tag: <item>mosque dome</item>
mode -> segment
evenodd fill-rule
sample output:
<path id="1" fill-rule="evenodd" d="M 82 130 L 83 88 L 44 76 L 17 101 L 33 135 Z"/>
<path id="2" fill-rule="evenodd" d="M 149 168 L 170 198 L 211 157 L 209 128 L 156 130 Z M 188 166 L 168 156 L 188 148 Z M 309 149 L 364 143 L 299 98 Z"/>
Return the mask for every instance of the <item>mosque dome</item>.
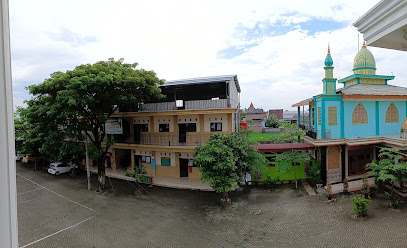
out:
<path id="1" fill-rule="evenodd" d="M 333 60 L 330 53 L 330 49 L 328 45 L 328 53 L 325 60 L 325 66 L 329 67 L 333 65 Z"/>
<path id="2" fill-rule="evenodd" d="M 361 50 L 359 51 L 355 57 L 353 65 L 353 70 L 355 74 L 368 74 L 375 75 L 376 67 L 375 59 L 373 55 L 366 47 L 365 43 L 364 43 Z"/>

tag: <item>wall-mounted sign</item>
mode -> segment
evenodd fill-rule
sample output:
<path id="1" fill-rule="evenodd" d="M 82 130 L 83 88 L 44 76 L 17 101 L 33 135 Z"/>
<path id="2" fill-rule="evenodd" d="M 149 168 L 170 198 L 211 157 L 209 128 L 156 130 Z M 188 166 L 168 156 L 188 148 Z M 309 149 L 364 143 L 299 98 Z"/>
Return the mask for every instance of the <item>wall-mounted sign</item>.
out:
<path id="1" fill-rule="evenodd" d="M 123 134 L 122 119 L 120 118 L 111 118 L 106 121 L 105 126 L 106 134 Z"/>

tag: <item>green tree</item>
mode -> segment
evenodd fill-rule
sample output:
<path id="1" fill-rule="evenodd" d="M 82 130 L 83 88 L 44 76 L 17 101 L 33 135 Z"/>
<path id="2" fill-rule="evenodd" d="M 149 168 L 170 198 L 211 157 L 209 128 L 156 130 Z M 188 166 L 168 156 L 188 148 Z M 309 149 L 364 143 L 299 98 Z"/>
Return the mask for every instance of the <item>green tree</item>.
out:
<path id="1" fill-rule="evenodd" d="M 274 128 L 279 127 L 280 123 L 276 116 L 275 116 L 272 114 L 271 114 L 266 122 L 265 126 L 267 127 Z"/>
<path id="2" fill-rule="evenodd" d="M 228 202 L 228 192 L 233 189 L 238 187 L 237 180 L 243 176 L 245 172 L 254 171 L 263 173 L 266 168 L 266 161 L 264 156 L 255 149 L 249 145 L 247 134 L 242 132 L 229 135 L 219 134 L 212 135 L 207 143 L 196 148 L 194 158 L 194 163 L 198 166 L 201 173 L 202 173 L 202 182 L 208 182 L 215 192 L 219 193 L 223 193 L 223 200 Z"/>
<path id="3" fill-rule="evenodd" d="M 401 163 L 402 155 L 400 155 L 400 150 L 396 148 L 383 148 L 380 150 L 379 157 L 382 159 L 379 161 L 374 160 L 365 166 L 370 169 L 369 174 L 375 176 L 375 181 L 377 185 L 386 183 L 391 185 L 391 193 L 390 197 L 392 202 L 396 201 L 393 189 L 395 183 L 399 183 L 400 186 L 407 182 L 407 163 Z"/>
<path id="4" fill-rule="evenodd" d="M 35 155 L 35 161 L 34 170 L 38 170 L 38 163 L 37 159 L 41 153 L 41 148 L 46 139 L 46 130 L 43 130 L 42 126 L 31 117 L 30 113 L 28 108 L 17 107 L 14 120 L 15 126 L 15 132 L 16 150 L 23 154 L 31 154 Z"/>
<path id="5" fill-rule="evenodd" d="M 291 148 L 291 150 L 285 151 L 281 153 L 276 155 L 276 161 L 277 171 L 281 173 L 285 173 L 289 172 L 293 167 L 294 173 L 296 188 L 298 188 L 296 165 L 301 162 L 310 158 L 308 154 L 302 152 Z M 280 135 L 272 137 L 272 141 L 275 143 L 289 143 L 291 144 L 296 142 L 300 142 L 305 134 L 305 131 L 301 129 L 295 124 L 291 124 L 286 122 L 282 122 L 280 126 L 284 128 Z"/>
<path id="6" fill-rule="evenodd" d="M 157 78 L 154 72 L 141 69 L 136 69 L 137 63 L 130 64 L 124 63 L 122 59 L 116 61 L 112 58 L 107 61 L 101 61 L 94 64 L 85 64 L 78 66 L 73 70 L 65 72 L 55 72 L 41 84 L 29 86 L 29 90 L 33 97 L 28 103 L 29 108 L 36 107 L 36 116 L 43 116 L 42 127 L 47 127 L 51 122 L 64 136 L 56 139 L 57 135 L 53 132 L 55 140 L 49 142 L 60 142 L 65 138 L 74 141 L 84 141 L 86 134 L 96 151 L 97 158 L 95 162 L 98 166 L 98 174 L 99 190 L 104 190 L 105 178 L 105 171 L 104 162 L 107 151 L 113 143 L 105 140 L 106 134 L 105 125 L 106 121 L 117 109 L 119 105 L 136 106 L 143 102 L 162 97 L 159 86 L 165 82 Z M 43 144 L 44 148 L 48 144 Z"/>
<path id="7" fill-rule="evenodd" d="M 280 127 L 284 128 L 283 129 L 280 133 L 280 135 L 278 136 L 273 136 L 271 141 L 274 143 L 291 143 L 300 142 L 302 141 L 305 134 L 305 131 L 300 128 L 295 124 L 291 124 L 286 122 L 281 122 Z"/>

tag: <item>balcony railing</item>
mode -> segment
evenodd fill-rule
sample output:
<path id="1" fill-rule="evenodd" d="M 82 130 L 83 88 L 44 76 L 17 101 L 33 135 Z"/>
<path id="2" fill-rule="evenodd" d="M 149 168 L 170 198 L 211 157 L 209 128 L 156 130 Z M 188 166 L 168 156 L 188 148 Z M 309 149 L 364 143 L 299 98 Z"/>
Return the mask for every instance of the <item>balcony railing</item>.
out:
<path id="1" fill-rule="evenodd" d="M 137 144 L 146 145 L 169 146 L 197 146 L 201 145 L 205 143 L 209 140 L 210 135 L 189 135 L 188 133 L 185 135 L 164 135 L 142 134 L 139 139 L 135 139 L 129 135 L 113 135 L 114 143 Z M 106 142 L 106 137 L 105 140 Z"/>
<path id="2" fill-rule="evenodd" d="M 228 108 L 228 99 L 218 99 L 216 100 L 203 100 L 185 101 L 184 104 L 183 109 L 209 109 L 224 108 Z M 166 111 L 175 110 L 179 109 L 176 106 L 175 102 L 162 102 L 160 103 L 149 103 L 143 104 L 141 108 L 141 112 L 153 112 Z M 121 110 L 120 110 L 120 112 L 126 112 Z"/>

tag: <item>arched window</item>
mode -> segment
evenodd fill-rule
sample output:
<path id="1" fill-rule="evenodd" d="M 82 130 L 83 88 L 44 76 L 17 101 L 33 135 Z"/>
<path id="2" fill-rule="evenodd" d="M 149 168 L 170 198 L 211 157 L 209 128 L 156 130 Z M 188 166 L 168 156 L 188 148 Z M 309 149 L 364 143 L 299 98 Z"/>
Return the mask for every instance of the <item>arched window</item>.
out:
<path id="1" fill-rule="evenodd" d="M 368 124 L 368 119 L 367 112 L 364 106 L 360 103 L 358 103 L 355 107 L 352 114 L 352 125 Z"/>
<path id="2" fill-rule="evenodd" d="M 391 103 L 387 109 L 385 116 L 385 123 L 398 123 L 399 121 L 399 115 L 398 110 L 395 104 L 393 103 Z"/>

